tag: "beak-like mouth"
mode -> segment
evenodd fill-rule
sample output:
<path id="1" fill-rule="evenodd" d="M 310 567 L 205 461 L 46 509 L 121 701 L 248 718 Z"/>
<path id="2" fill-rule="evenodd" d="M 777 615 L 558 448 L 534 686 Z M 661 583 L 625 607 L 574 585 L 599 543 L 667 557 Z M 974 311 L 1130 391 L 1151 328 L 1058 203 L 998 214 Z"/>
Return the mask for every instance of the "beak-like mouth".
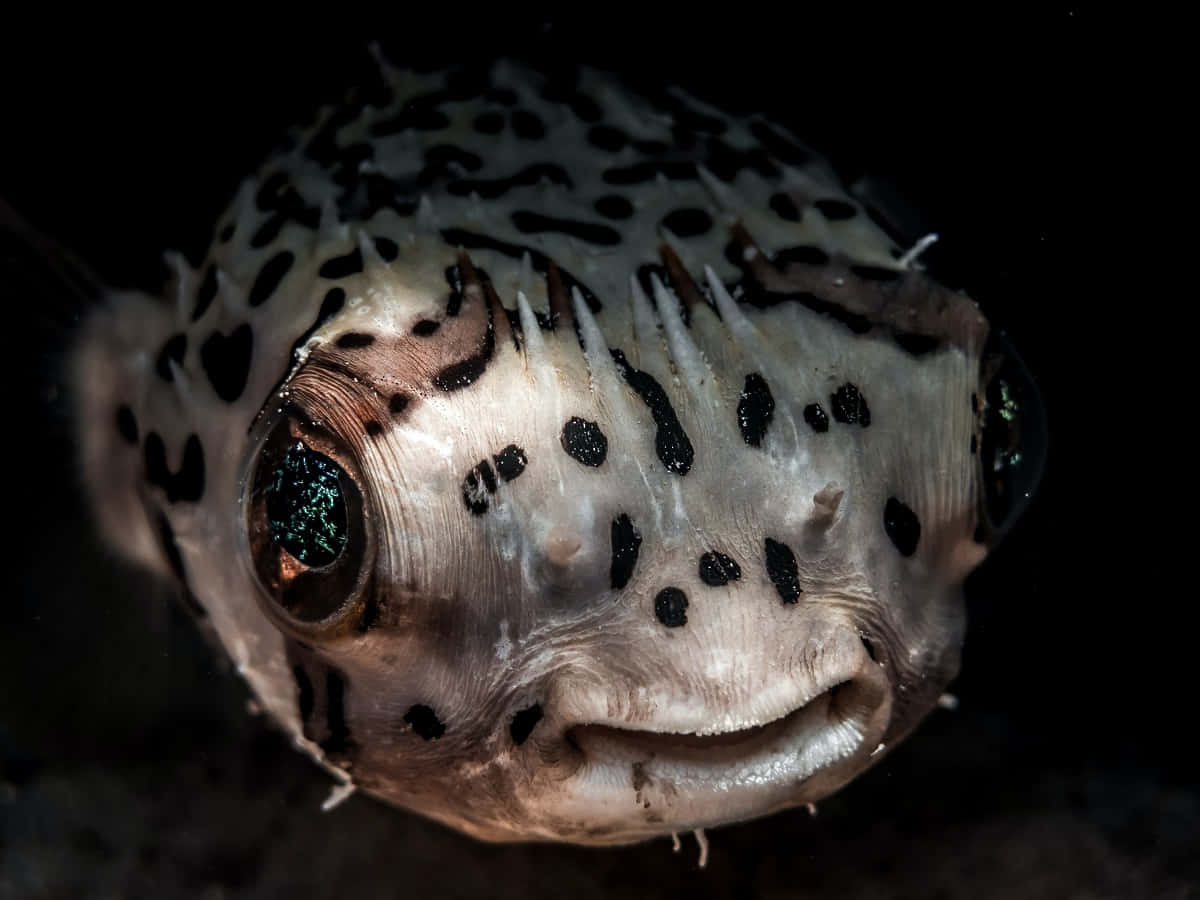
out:
<path id="1" fill-rule="evenodd" d="M 668 760 L 711 766 L 755 756 L 769 749 L 773 744 L 799 734 L 805 725 L 818 726 L 823 722 L 852 719 L 853 715 L 846 715 L 847 696 L 861 689 L 852 682 L 840 682 L 805 704 L 770 722 L 725 731 L 717 730 L 707 733 L 657 731 L 625 728 L 595 724 L 578 725 L 568 730 L 565 735 L 567 742 L 594 757 L 597 752 L 657 759 L 664 762 Z"/>
<path id="2" fill-rule="evenodd" d="M 886 730 L 890 718 L 891 698 L 886 672 L 866 654 L 855 634 L 852 641 L 861 652 L 840 654 L 841 664 L 820 676 L 783 685 L 792 700 L 773 704 L 777 714 L 754 721 L 705 721 L 691 711 L 683 715 L 668 707 L 638 722 L 593 721 L 570 725 L 560 735 L 577 762 L 557 812 L 588 823 L 589 840 L 596 843 L 638 840 L 656 833 L 702 828 L 753 817 L 822 798 L 868 766 Z"/>

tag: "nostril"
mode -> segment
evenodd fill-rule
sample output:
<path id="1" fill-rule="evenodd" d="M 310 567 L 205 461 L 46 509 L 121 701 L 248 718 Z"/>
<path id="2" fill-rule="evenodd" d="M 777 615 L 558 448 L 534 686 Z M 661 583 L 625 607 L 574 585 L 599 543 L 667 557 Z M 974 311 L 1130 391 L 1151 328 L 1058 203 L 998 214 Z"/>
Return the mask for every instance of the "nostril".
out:
<path id="1" fill-rule="evenodd" d="M 519 746 L 527 740 L 533 730 L 543 717 L 543 710 L 539 703 L 534 703 L 533 705 L 519 711 L 514 715 L 510 725 L 510 734 L 515 744 Z"/>

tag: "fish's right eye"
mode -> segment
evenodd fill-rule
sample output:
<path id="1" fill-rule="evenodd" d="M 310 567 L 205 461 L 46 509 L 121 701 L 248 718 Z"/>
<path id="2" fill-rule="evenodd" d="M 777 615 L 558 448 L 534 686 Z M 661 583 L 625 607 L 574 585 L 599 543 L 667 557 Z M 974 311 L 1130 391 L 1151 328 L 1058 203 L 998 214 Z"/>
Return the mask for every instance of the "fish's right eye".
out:
<path id="1" fill-rule="evenodd" d="M 341 483 L 346 477 L 344 471 L 330 458 L 309 448 L 301 441 L 295 441 L 269 475 L 266 491 L 266 512 L 272 542 L 303 564 L 313 568 L 323 568 L 336 562 L 347 543 L 347 516 L 346 501 Z"/>
<path id="2" fill-rule="evenodd" d="M 267 600 L 267 610 L 279 623 L 311 638 L 335 635 L 357 620 L 369 579 L 368 552 L 370 543 L 369 520 L 350 453 L 335 437 L 310 425 L 303 417 L 285 416 L 272 424 L 255 461 L 245 500 L 246 524 L 252 564 Z"/>

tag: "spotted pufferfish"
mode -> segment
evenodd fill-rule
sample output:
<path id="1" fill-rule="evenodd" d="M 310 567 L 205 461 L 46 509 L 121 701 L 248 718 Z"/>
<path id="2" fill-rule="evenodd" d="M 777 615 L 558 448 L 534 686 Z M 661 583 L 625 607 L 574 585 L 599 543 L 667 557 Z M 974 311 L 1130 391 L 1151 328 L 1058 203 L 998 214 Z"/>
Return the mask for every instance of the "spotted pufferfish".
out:
<path id="1" fill-rule="evenodd" d="M 923 273 L 918 244 L 902 247 L 821 159 L 784 129 L 757 116 L 730 116 L 672 88 L 647 99 L 590 69 L 565 84 L 505 61 L 471 73 L 399 71 L 380 58 L 379 80 L 297 130 L 236 195 L 198 269 L 174 254 L 165 296 L 111 291 L 83 324 L 71 358 L 83 476 L 99 528 L 123 553 L 180 582 L 265 711 L 340 782 L 487 840 L 549 840 L 611 845 L 741 820 L 820 800 L 881 758 L 931 710 L 958 669 L 964 630 L 963 581 L 1013 520 L 1036 480 L 1036 391 L 974 302 Z"/>

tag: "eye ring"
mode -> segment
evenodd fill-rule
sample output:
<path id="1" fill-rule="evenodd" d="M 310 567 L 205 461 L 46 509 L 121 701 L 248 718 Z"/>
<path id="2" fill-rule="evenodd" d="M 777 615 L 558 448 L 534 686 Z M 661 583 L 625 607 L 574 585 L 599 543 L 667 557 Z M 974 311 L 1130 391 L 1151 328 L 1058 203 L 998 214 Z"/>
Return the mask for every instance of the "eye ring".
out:
<path id="1" fill-rule="evenodd" d="M 291 404 L 258 426 L 243 485 L 242 503 L 245 525 L 245 553 L 259 589 L 259 604 L 270 620 L 284 631 L 306 641 L 325 643 L 352 633 L 364 617 L 370 592 L 374 543 L 370 509 L 356 460 L 345 444 L 327 430 L 317 425 L 301 410 Z"/>

